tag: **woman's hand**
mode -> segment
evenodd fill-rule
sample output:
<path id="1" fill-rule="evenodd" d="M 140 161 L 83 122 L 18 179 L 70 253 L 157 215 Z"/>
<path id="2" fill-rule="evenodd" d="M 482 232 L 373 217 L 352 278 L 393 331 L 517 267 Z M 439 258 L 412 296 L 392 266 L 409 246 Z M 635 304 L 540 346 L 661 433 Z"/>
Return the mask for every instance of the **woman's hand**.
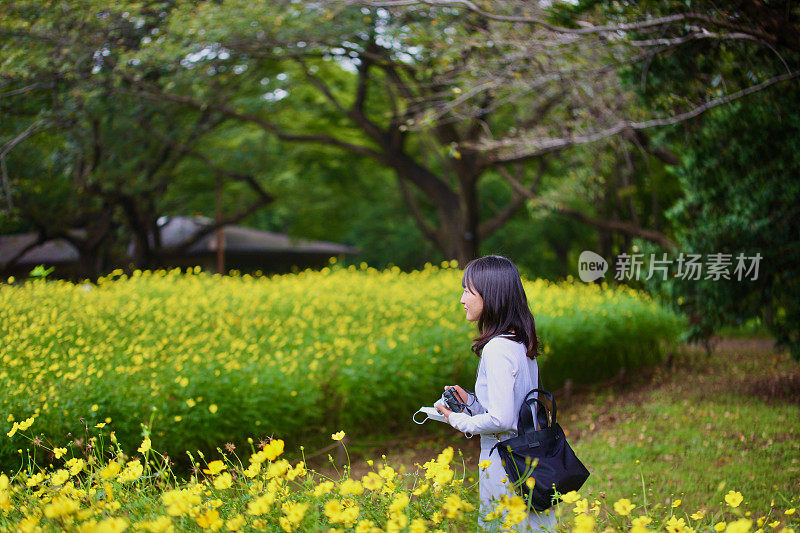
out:
<path id="1" fill-rule="evenodd" d="M 463 388 L 458 385 L 452 386 L 445 386 L 444 388 L 445 390 L 450 389 L 454 389 L 457 397 L 463 404 L 468 404 L 469 400 L 469 395 Z"/>
<path id="2" fill-rule="evenodd" d="M 436 409 L 442 414 L 443 414 L 448 424 L 449 424 L 449 416 L 454 412 L 449 409 L 443 405 L 439 403 L 435 404 Z"/>

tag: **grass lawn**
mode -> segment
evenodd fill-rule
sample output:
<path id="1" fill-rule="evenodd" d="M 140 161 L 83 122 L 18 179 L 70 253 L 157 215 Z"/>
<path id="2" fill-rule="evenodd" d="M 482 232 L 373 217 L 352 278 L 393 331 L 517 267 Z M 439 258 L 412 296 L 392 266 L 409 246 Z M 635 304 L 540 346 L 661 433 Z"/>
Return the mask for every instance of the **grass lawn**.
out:
<path id="1" fill-rule="evenodd" d="M 646 512 L 643 505 L 669 507 L 677 500 L 682 500 L 673 512 L 679 517 L 702 509 L 713 516 L 727 507 L 723 497 L 730 490 L 740 491 L 745 499 L 736 512 L 752 512 L 752 519 L 764 516 L 773 508 L 766 523 L 777 519 L 796 527 L 800 511 L 787 517 L 784 510 L 800 506 L 800 365 L 783 352 L 774 349 L 769 339 L 722 339 L 710 357 L 701 349 L 686 347 L 669 362 L 648 371 L 620 376 L 612 382 L 581 390 L 557 392 L 560 422 L 578 455 L 593 473 L 581 493 L 589 498 L 605 499 L 608 508 L 619 498 L 628 498 L 638 507 L 633 514 Z M 394 435 L 392 444 L 350 442 L 349 449 L 355 474 L 362 468 L 363 460 L 385 454 L 398 467 L 412 468 L 432 458 L 445 446 L 453 444 L 463 453 L 465 465 L 477 474 L 478 439 L 467 440 L 446 426 L 430 422 L 424 426 L 411 428 L 406 434 Z M 324 463 L 313 466 L 324 469 Z"/>

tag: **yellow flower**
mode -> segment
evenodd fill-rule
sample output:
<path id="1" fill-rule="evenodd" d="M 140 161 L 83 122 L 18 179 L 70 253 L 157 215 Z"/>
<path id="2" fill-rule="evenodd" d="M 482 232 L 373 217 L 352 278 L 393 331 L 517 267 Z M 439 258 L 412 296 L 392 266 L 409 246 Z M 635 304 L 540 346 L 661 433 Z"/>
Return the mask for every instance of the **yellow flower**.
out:
<path id="1" fill-rule="evenodd" d="M 584 498 L 578 501 L 573 509 L 574 514 L 588 513 L 588 500 Z"/>
<path id="2" fill-rule="evenodd" d="M 429 483 L 424 483 L 419 487 L 412 492 L 413 495 L 418 496 L 426 492 L 429 487 Z"/>
<path id="3" fill-rule="evenodd" d="M 177 489 L 166 492 L 162 494 L 162 500 L 167 509 L 167 513 L 171 516 L 180 516 L 189 513 L 195 505 L 200 504 L 201 498 L 193 487 L 183 489 Z"/>
<path id="4" fill-rule="evenodd" d="M 689 516 L 694 520 L 701 520 L 705 515 L 706 514 L 704 510 L 699 510 L 696 512 Z"/>
<path id="5" fill-rule="evenodd" d="M 355 528 L 355 533 L 381 533 L 382 531 L 380 528 L 376 527 L 374 523 L 370 520 L 362 520 L 358 522 Z"/>
<path id="6" fill-rule="evenodd" d="M 747 533 L 751 528 L 752 524 L 752 520 L 744 518 L 728 524 L 725 530 L 726 533 Z"/>
<path id="7" fill-rule="evenodd" d="M 474 507 L 467 502 L 463 501 L 457 494 L 452 494 L 446 500 L 442 507 L 445 517 L 450 518 L 456 518 L 460 516 L 462 511 L 471 511 Z"/>
<path id="8" fill-rule="evenodd" d="M 796 511 L 796 509 L 795 508 L 791 508 L 784 511 L 785 515 L 793 515 Z"/>
<path id="9" fill-rule="evenodd" d="M 575 527 L 572 532 L 581 533 L 594 531 L 595 521 L 594 516 L 586 514 L 580 514 L 575 517 Z"/>
<path id="10" fill-rule="evenodd" d="M 141 444 L 137 449 L 137 451 L 141 453 L 145 453 L 151 449 L 151 441 L 149 437 L 144 437 L 144 439 Z"/>
<path id="11" fill-rule="evenodd" d="M 141 528 L 151 533 L 174 533 L 175 529 L 169 516 L 161 516 L 151 521 L 142 522 L 136 525 L 136 529 Z"/>
<path id="12" fill-rule="evenodd" d="M 492 461 L 488 459 L 484 459 L 486 460 L 480 461 L 479 466 L 480 469 L 485 469 L 489 467 L 492 463 Z"/>
<path id="13" fill-rule="evenodd" d="M 284 450 L 285 445 L 283 440 L 279 439 L 273 439 L 262 450 L 265 454 L 266 460 L 272 461 L 282 454 Z"/>
<path id="14" fill-rule="evenodd" d="M 253 478 L 260 472 L 261 468 L 261 463 L 257 462 L 252 462 L 248 467 L 248 468 L 244 470 L 244 474 L 249 478 Z"/>
<path id="15" fill-rule="evenodd" d="M 310 505 L 306 503 L 290 502 L 283 503 L 281 508 L 288 522 L 294 526 L 300 524 Z"/>
<path id="16" fill-rule="evenodd" d="M 391 466 L 384 466 L 378 473 L 386 482 L 390 481 L 394 478 L 396 474 L 394 470 Z"/>
<path id="17" fill-rule="evenodd" d="M 52 486 L 62 485 L 64 483 L 69 479 L 70 475 L 68 470 L 62 469 L 56 472 L 51 476 L 50 481 Z"/>
<path id="18" fill-rule="evenodd" d="M 737 507 L 741 504 L 743 500 L 743 496 L 740 492 L 731 490 L 725 496 L 725 501 L 729 506 L 733 508 Z"/>
<path id="19" fill-rule="evenodd" d="M 266 477 L 270 479 L 275 478 L 281 477 L 288 472 L 291 465 L 287 460 L 281 458 L 281 460 L 274 462 L 270 464 L 267 470 Z"/>
<path id="20" fill-rule="evenodd" d="M 628 516 L 635 507 L 628 499 L 623 498 L 614 503 L 614 510 L 620 515 L 624 516 Z"/>
<path id="21" fill-rule="evenodd" d="M 389 512 L 394 514 L 395 513 L 400 513 L 408 504 L 410 500 L 407 494 L 402 492 L 397 494 L 389 506 Z"/>
<path id="22" fill-rule="evenodd" d="M 218 410 L 218 406 L 215 404 L 210 404 L 208 410 L 213 414 L 215 414 Z"/>
<path id="23" fill-rule="evenodd" d="M 56 459 L 60 459 L 62 457 L 67 453 L 67 449 L 65 448 L 61 448 L 57 447 L 53 449 L 54 456 Z"/>
<path id="24" fill-rule="evenodd" d="M 215 488 L 218 490 L 224 490 L 230 488 L 233 483 L 232 476 L 229 472 L 225 472 L 215 478 L 213 483 Z"/>
<path id="25" fill-rule="evenodd" d="M 776 520 L 768 524 L 772 529 L 776 528 L 780 525 L 780 521 Z"/>
<path id="26" fill-rule="evenodd" d="M 339 521 L 340 513 L 341 515 L 342 506 L 340 501 L 334 499 L 326 502 L 323 508 L 324 514 L 330 519 L 335 522 Z"/>
<path id="27" fill-rule="evenodd" d="M 413 520 L 409 526 L 409 533 L 424 533 L 428 530 L 425 521 L 418 518 Z"/>
<path id="28" fill-rule="evenodd" d="M 680 499 L 676 499 L 676 500 L 672 502 L 671 506 L 673 507 L 671 508 L 676 508 L 680 506 L 682 502 L 682 500 Z"/>
<path id="29" fill-rule="evenodd" d="M 378 490 L 382 488 L 383 484 L 383 479 L 377 474 L 373 472 L 369 472 L 369 473 L 362 477 L 361 481 L 364 488 L 368 490 Z"/>
<path id="30" fill-rule="evenodd" d="M 142 475 L 143 471 L 143 466 L 139 460 L 132 460 L 127 463 L 125 470 L 121 473 L 117 479 L 118 482 L 123 483 L 136 480 Z"/>
<path id="31" fill-rule="evenodd" d="M 714 530 L 717 532 L 721 532 L 725 530 L 727 526 L 727 522 L 721 521 L 714 525 Z"/>
<path id="32" fill-rule="evenodd" d="M 671 516 L 668 521 L 665 527 L 669 533 L 683 533 L 684 528 L 686 524 L 683 518 L 676 518 L 675 516 Z"/>
<path id="33" fill-rule="evenodd" d="M 566 503 L 574 503 L 580 499 L 580 494 L 573 490 L 566 493 L 561 496 L 561 500 Z"/>
<path id="34" fill-rule="evenodd" d="M 66 462 L 66 465 L 69 469 L 70 473 L 72 476 L 76 475 L 82 471 L 85 466 L 85 461 L 81 458 L 72 458 Z"/>
<path id="35" fill-rule="evenodd" d="M 207 464 L 207 469 L 203 469 L 203 473 L 211 475 L 215 475 L 219 473 L 227 468 L 223 461 L 219 460 L 215 460 Z"/>
<path id="36" fill-rule="evenodd" d="M 102 422 L 97 424 L 93 427 L 97 428 L 101 428 L 100 429 L 104 428 L 106 424 L 105 422 Z"/>
<path id="37" fill-rule="evenodd" d="M 644 515 L 640 515 L 640 516 L 632 520 L 632 525 L 641 527 L 645 527 L 646 526 L 652 522 L 652 519 Z"/>
<path id="38" fill-rule="evenodd" d="M 325 481 L 320 483 L 315 487 L 313 492 L 314 496 L 318 498 L 323 495 L 331 492 L 334 486 L 334 483 L 330 481 Z"/>
<path id="39" fill-rule="evenodd" d="M 214 509 L 210 509 L 203 514 L 196 517 L 196 521 L 199 526 L 204 529 L 213 529 L 217 524 L 220 520 L 220 516 L 218 511 Z"/>
<path id="40" fill-rule="evenodd" d="M 287 480 L 292 481 L 298 477 L 304 476 L 307 472 L 306 467 L 304 462 L 300 462 L 293 468 L 291 468 L 287 471 L 286 476 Z"/>
<path id="41" fill-rule="evenodd" d="M 364 489 L 362 485 L 359 481 L 354 480 L 347 478 L 340 486 L 340 494 L 344 496 L 351 495 L 358 495 L 362 494 Z"/>
<path id="42" fill-rule="evenodd" d="M 80 507 L 79 503 L 69 498 L 62 496 L 60 496 L 53 499 L 50 504 L 46 505 L 44 509 L 44 515 L 48 518 L 54 519 L 63 517 L 76 512 Z"/>
<path id="43" fill-rule="evenodd" d="M 342 430 L 331 435 L 331 438 L 336 441 L 340 441 L 344 438 L 345 434 L 344 430 L 343 432 Z"/>
<path id="44" fill-rule="evenodd" d="M 259 516 L 267 513 L 271 505 L 275 499 L 275 493 L 269 492 L 252 501 L 248 505 L 248 514 Z"/>
<path id="45" fill-rule="evenodd" d="M 245 516 L 237 514 L 233 517 L 225 522 L 225 527 L 230 531 L 239 531 L 244 525 L 246 521 Z"/>
<path id="46" fill-rule="evenodd" d="M 127 529 L 129 525 L 128 521 L 126 519 L 119 517 L 115 517 L 111 518 L 108 518 L 99 522 L 95 520 L 91 520 L 82 524 L 75 530 L 79 533 L 121 533 Z"/>
<path id="47" fill-rule="evenodd" d="M 103 479 L 112 479 L 119 473 L 121 469 L 121 465 L 116 461 L 111 461 L 106 467 L 101 470 L 100 474 Z"/>

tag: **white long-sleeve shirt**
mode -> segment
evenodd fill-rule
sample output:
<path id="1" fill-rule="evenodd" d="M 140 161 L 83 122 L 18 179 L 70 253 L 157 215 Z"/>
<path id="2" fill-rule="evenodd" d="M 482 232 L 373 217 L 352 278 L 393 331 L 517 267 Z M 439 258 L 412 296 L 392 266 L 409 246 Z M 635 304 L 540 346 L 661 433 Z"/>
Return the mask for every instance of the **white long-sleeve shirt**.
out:
<path id="1" fill-rule="evenodd" d="M 473 416 L 464 412 L 451 414 L 449 418 L 450 425 L 462 432 L 473 434 L 486 434 L 516 431 L 518 414 L 523 401 L 528 392 L 538 385 L 538 366 L 537 361 L 527 358 L 524 344 L 503 336 L 495 336 L 484 346 L 479 364 L 475 386 L 476 401 L 470 406 Z"/>

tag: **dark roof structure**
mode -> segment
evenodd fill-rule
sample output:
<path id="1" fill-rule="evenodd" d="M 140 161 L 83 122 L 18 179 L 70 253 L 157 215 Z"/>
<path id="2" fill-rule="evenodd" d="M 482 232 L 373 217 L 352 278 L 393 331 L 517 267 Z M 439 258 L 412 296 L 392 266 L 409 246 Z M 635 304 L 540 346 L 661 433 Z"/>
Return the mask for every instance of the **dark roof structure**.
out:
<path id="1" fill-rule="evenodd" d="M 292 239 L 286 234 L 238 226 L 229 225 L 223 227 L 225 253 L 258 253 L 327 254 L 331 256 L 342 254 L 359 254 L 359 249 L 350 246 L 324 241 L 311 241 L 303 239 Z M 164 216 L 157 221 L 160 229 L 162 247 L 166 249 L 175 248 L 193 237 L 198 231 L 213 224 L 213 220 L 205 217 Z M 187 249 L 186 254 L 190 255 L 216 252 L 217 247 L 216 230 L 206 235 Z M 129 255 L 133 252 L 132 245 L 129 249 Z"/>
<path id="2" fill-rule="evenodd" d="M 79 255 L 78 250 L 66 240 L 56 239 L 43 243 L 29 250 L 18 262 L 33 266 L 41 264 L 58 264 L 69 263 L 78 261 Z M 24 233 L 22 234 L 4 235 L 0 236 L 0 268 L 28 246 L 36 242 L 37 238 L 37 233 Z M 78 238 L 85 236 L 85 230 L 78 229 L 70 232 Z"/>
<path id="3" fill-rule="evenodd" d="M 251 272 L 259 270 L 265 273 L 285 272 L 297 268 L 322 268 L 331 256 L 359 254 L 358 248 L 331 242 L 294 239 L 285 234 L 232 225 L 222 227 L 224 252 L 226 270 L 236 269 L 242 272 Z M 201 266 L 205 270 L 216 270 L 217 240 L 216 230 L 209 232 L 183 251 L 177 249 L 213 223 L 212 219 L 204 217 L 164 216 L 157 220 L 160 233 L 161 248 L 157 253 L 160 268 Z M 79 252 L 73 245 L 61 238 L 31 248 L 10 268 L 8 273 L 20 277 L 27 274 L 36 265 L 56 266 L 54 277 L 80 278 L 83 274 L 79 270 Z M 0 236 L 0 270 L 25 248 L 37 240 L 36 233 L 21 234 Z M 132 241 L 127 248 L 128 259 L 133 257 L 135 249 Z M 85 236 L 84 229 L 71 230 L 76 237 Z"/>

